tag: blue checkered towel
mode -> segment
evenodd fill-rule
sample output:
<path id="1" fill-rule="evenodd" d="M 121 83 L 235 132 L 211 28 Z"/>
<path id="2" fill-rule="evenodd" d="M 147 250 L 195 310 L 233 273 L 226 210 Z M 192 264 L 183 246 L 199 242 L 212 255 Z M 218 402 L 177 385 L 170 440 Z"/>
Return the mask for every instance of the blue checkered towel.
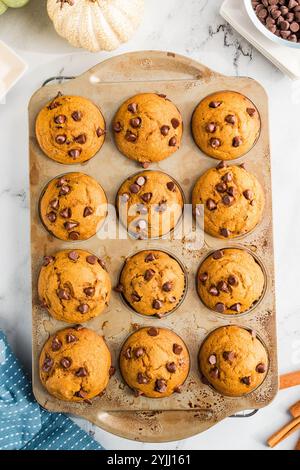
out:
<path id="1" fill-rule="evenodd" d="M 68 418 L 62 414 L 58 413 L 50 413 L 41 408 L 34 399 L 31 388 L 31 384 L 27 376 L 12 352 L 6 340 L 4 333 L 0 330 L 0 450 L 87 450 L 104 450 L 101 446 Z"/>

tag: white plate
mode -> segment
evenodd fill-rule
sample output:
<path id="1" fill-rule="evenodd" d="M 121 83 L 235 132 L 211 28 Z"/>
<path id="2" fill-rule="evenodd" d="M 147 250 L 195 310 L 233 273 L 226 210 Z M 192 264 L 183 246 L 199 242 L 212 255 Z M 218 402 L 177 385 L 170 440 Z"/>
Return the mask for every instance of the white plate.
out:
<path id="1" fill-rule="evenodd" d="M 7 93 L 16 83 L 20 79 L 27 69 L 27 65 L 12 49 L 7 46 L 4 42 L 0 41 L 0 100 L 2 100 Z"/>

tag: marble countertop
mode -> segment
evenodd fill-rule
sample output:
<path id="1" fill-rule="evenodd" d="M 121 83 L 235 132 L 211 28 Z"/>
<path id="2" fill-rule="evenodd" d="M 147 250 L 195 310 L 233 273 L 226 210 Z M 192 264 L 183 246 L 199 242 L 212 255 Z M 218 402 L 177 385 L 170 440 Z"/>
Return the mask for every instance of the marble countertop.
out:
<path id="1" fill-rule="evenodd" d="M 27 104 L 32 93 L 50 76 L 79 74 L 107 57 L 129 51 L 151 49 L 168 50 L 189 56 L 224 74 L 253 77 L 265 87 L 269 95 L 271 135 L 277 300 L 279 363 L 280 373 L 300 369 L 300 303 L 298 294 L 300 247 L 299 237 L 300 227 L 300 205 L 298 201 L 300 190 L 299 166 L 300 144 L 299 104 L 300 100 L 300 83 L 290 81 L 236 33 L 218 14 L 222 0 L 146 0 L 146 11 L 142 27 L 131 41 L 112 54 L 104 53 L 91 54 L 74 49 L 56 35 L 45 13 L 45 0 L 31 0 L 31 4 L 22 10 L 10 10 L 0 18 L 0 38 L 16 50 L 29 66 L 28 72 L 0 104 L 1 165 L 0 196 L 1 227 L 0 234 L 0 257 L 3 271 L 0 277 L 0 326 L 7 334 L 14 349 L 29 371 L 31 362 L 31 330 L 29 212 L 27 130 Z M 108 449 L 263 449 L 267 437 L 289 419 L 287 412 L 288 406 L 300 398 L 300 387 L 281 392 L 271 405 L 251 418 L 243 419 L 227 419 L 203 434 L 182 441 L 159 445 L 132 442 L 111 435 L 81 420 L 76 420 Z M 294 436 L 282 444 L 280 448 L 292 449 L 298 436 Z"/>

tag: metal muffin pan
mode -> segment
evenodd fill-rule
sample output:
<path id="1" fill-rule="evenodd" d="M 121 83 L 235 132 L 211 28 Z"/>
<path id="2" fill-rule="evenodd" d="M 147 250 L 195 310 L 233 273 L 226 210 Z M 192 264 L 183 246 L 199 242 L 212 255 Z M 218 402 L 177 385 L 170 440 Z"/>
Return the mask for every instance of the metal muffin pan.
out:
<path id="1" fill-rule="evenodd" d="M 278 387 L 274 282 L 270 161 L 268 121 L 268 104 L 265 90 L 256 82 L 248 78 L 236 78 L 222 76 L 191 60 L 171 53 L 153 52 L 138 52 L 117 57 L 98 65 L 74 80 L 41 88 L 33 96 L 29 105 L 31 217 L 33 341 L 33 389 L 38 402 L 48 410 L 81 416 L 114 433 L 131 439 L 160 442 L 180 439 L 203 431 L 224 418 L 242 410 L 257 409 L 268 405 L 276 395 Z M 218 90 L 235 90 L 248 96 L 256 105 L 259 110 L 262 122 L 261 136 L 255 146 L 242 160 L 258 178 L 265 189 L 266 207 L 263 220 L 254 231 L 238 240 L 219 240 L 205 234 L 203 246 L 193 251 L 187 240 L 133 240 L 101 240 L 96 235 L 88 240 L 74 243 L 64 242 L 55 238 L 46 231 L 39 218 L 38 201 L 43 188 L 53 177 L 72 171 L 87 173 L 99 181 L 107 195 L 109 203 L 114 204 L 117 191 L 127 177 L 139 171 L 137 164 L 121 155 L 115 146 L 110 129 L 100 152 L 90 161 L 80 165 L 64 166 L 47 158 L 39 148 L 35 137 L 34 124 L 38 111 L 59 92 L 88 97 L 100 107 L 109 125 L 120 104 L 129 97 L 140 92 L 165 93 L 180 108 L 185 128 L 181 148 L 173 156 L 150 167 L 168 173 L 180 184 L 188 203 L 194 185 L 199 176 L 209 168 L 216 166 L 217 161 L 204 155 L 195 145 L 190 130 L 190 122 L 195 106 L 206 96 Z M 43 345 L 51 333 L 68 326 L 51 318 L 45 310 L 40 308 L 37 292 L 37 279 L 43 256 L 70 247 L 75 250 L 76 243 L 79 249 L 86 249 L 105 259 L 113 286 L 117 284 L 124 260 L 129 254 L 148 249 L 164 250 L 174 255 L 187 269 L 189 287 L 184 300 L 175 312 L 162 319 L 141 316 L 126 308 L 119 294 L 113 292 L 110 304 L 103 314 L 85 325 L 104 335 L 112 354 L 113 364 L 117 366 L 119 351 L 125 339 L 135 328 L 150 325 L 166 327 L 175 331 L 187 345 L 191 359 L 190 373 L 181 393 L 154 401 L 144 397 L 135 398 L 132 392 L 124 383 L 118 370 L 112 378 L 104 395 L 95 399 L 92 405 L 62 402 L 49 395 L 40 383 L 38 371 L 38 358 Z M 234 324 L 256 330 L 268 350 L 270 361 L 268 376 L 260 387 L 248 395 L 238 398 L 224 397 L 201 382 L 198 366 L 198 353 L 203 340 L 213 329 L 228 324 Z M 257 256 L 265 268 L 267 275 L 266 291 L 258 306 L 245 315 L 220 317 L 202 304 L 195 288 L 195 279 L 200 263 L 212 250 L 234 246 L 248 249 Z"/>

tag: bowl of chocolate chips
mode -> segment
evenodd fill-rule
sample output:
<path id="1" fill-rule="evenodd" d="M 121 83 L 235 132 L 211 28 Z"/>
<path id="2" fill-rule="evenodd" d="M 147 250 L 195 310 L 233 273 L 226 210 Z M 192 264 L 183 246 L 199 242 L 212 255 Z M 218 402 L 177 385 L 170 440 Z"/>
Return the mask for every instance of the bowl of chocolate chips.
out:
<path id="1" fill-rule="evenodd" d="M 245 6 L 249 16 L 256 27 L 267 37 L 278 44 L 296 48 L 300 48 L 300 0 L 244 0 Z"/>

